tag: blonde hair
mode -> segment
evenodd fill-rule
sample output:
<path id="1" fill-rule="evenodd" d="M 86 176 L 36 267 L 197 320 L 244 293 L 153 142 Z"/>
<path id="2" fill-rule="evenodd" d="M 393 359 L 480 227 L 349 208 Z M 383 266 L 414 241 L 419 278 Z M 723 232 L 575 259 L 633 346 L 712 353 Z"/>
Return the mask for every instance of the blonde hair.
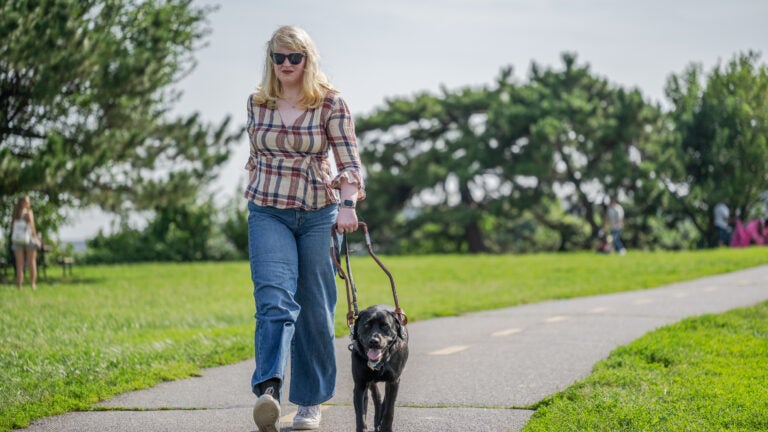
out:
<path id="1" fill-rule="evenodd" d="M 23 211 L 26 206 L 30 204 L 30 199 L 28 195 L 24 195 L 19 197 L 14 208 L 12 216 L 13 221 L 20 219 Z"/>
<path id="2" fill-rule="evenodd" d="M 315 108 L 320 105 L 328 92 L 337 92 L 327 77 L 319 68 L 319 57 L 316 46 L 305 30 L 295 26 L 282 26 L 274 32 L 266 47 L 266 55 L 264 73 L 261 85 L 257 88 L 253 99 L 256 104 L 267 104 L 273 107 L 277 99 L 281 97 L 283 89 L 274 72 L 273 65 L 269 54 L 280 47 L 304 53 L 306 58 L 303 79 L 303 94 L 298 103 L 307 108 Z"/>

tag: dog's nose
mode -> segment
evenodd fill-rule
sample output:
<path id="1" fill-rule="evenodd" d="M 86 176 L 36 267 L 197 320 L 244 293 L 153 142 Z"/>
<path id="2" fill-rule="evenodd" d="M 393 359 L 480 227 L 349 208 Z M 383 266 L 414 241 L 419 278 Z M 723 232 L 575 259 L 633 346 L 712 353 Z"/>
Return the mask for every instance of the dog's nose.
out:
<path id="1" fill-rule="evenodd" d="M 373 348 L 380 348 L 381 346 L 381 338 L 377 335 L 375 335 L 371 337 L 369 341 L 369 346 Z"/>

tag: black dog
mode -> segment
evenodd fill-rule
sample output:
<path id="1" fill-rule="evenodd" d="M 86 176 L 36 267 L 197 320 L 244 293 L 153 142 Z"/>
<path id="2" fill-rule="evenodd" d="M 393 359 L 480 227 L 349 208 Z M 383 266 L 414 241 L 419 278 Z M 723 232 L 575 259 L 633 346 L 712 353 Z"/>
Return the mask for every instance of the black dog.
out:
<path id="1" fill-rule="evenodd" d="M 352 328 L 351 362 L 354 385 L 353 399 L 356 416 L 356 432 L 362 432 L 366 430 L 365 420 L 367 411 L 368 391 L 370 390 L 374 405 L 374 427 L 377 432 L 391 432 L 393 423 L 395 403 L 399 387 L 400 377 L 408 357 L 408 339 L 407 330 L 393 310 L 387 306 L 379 305 L 362 310 Z M 385 393 L 383 402 L 377 385 L 378 382 L 385 382 Z"/>

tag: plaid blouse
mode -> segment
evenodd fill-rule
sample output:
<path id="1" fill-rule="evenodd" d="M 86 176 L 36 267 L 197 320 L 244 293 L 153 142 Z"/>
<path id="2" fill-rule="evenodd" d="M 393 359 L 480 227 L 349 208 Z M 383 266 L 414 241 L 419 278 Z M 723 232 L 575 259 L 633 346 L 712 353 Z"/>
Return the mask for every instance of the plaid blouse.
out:
<path id="1" fill-rule="evenodd" d="M 345 101 L 335 93 L 328 93 L 320 106 L 303 112 L 292 125 L 285 125 L 276 106 L 271 107 L 266 104 L 257 105 L 253 101 L 253 94 L 249 97 L 247 107 L 247 130 L 251 143 L 250 156 L 245 168 L 250 171 L 249 181 L 244 194 L 245 198 L 260 206 L 267 206 L 284 209 L 316 210 L 340 201 L 337 192 L 344 177 L 349 183 L 358 185 L 359 190 L 357 199 L 361 201 L 365 197 L 358 149 L 353 120 Z M 329 159 L 329 150 L 333 151 L 337 174 L 332 177 Z"/>

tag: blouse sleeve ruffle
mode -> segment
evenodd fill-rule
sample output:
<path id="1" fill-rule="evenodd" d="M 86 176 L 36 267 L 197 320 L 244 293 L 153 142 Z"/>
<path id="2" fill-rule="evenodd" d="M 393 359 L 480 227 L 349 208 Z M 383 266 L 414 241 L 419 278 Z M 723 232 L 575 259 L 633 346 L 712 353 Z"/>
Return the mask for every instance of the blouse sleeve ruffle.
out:
<path id="1" fill-rule="evenodd" d="M 365 191 L 364 182 L 359 172 L 360 171 L 351 168 L 345 169 L 338 173 L 331 183 L 331 187 L 334 189 L 340 189 L 341 185 L 342 179 L 346 180 L 348 184 L 356 185 L 358 189 L 357 197 L 357 201 L 361 201 L 365 199 L 366 195 Z"/>
<path id="2" fill-rule="evenodd" d="M 251 155 L 250 155 L 244 167 L 244 169 L 248 171 L 252 171 L 256 168 L 257 164 L 255 156 Z"/>

